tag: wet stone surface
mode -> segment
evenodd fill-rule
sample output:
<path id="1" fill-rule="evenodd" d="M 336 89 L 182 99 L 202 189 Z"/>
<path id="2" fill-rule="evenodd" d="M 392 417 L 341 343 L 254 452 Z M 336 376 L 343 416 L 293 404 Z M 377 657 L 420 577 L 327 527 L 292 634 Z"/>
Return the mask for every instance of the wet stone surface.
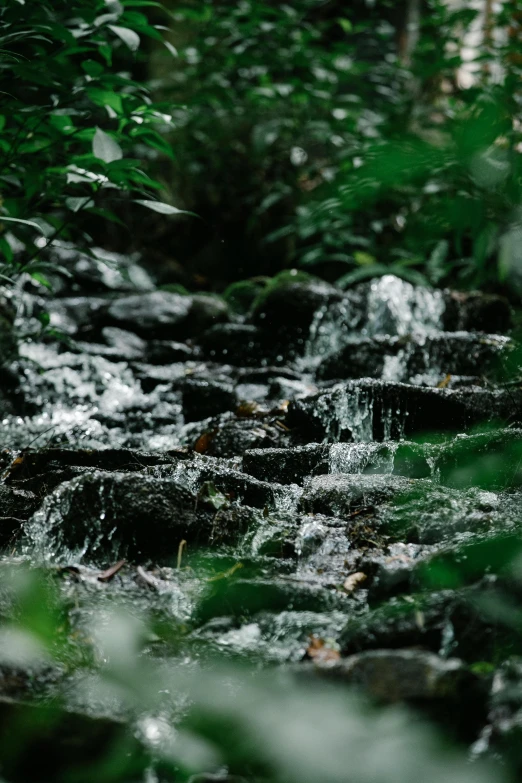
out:
<path id="1" fill-rule="evenodd" d="M 222 298 L 157 290 L 133 260 L 125 278 L 104 271 L 94 259 L 70 259 L 80 267 L 76 284 L 56 280 L 56 296 L 29 292 L 27 308 L 46 307 L 62 339 L 22 342 L 16 355 L 6 350 L 1 384 L 0 539 L 6 565 L 14 558 L 44 572 L 65 600 L 68 632 L 89 659 L 92 617 L 122 603 L 155 627 L 168 628 L 167 640 L 147 648 L 150 661 L 250 660 L 261 666 L 288 664 L 300 679 L 331 678 L 341 687 L 363 691 L 378 702 L 408 702 L 465 741 L 475 754 L 506 753 L 522 713 L 519 625 L 497 611 L 506 594 L 515 613 L 522 590 L 522 387 L 509 375 L 517 348 L 510 334 L 510 306 L 500 297 L 422 289 L 388 275 L 345 292 L 319 281 L 285 280 L 267 287 L 246 317 L 233 315 Z M 71 710 L 109 721 L 106 731 L 118 733 L 122 716 L 134 728 L 143 717 L 87 685 L 97 677 L 95 661 L 79 674 L 59 670 L 30 676 L 30 666 L 1 670 L 0 696 L 39 702 L 59 696 Z M 0 322 L 1 339 L 10 345 L 13 313 Z M 180 707 L 166 693 L 164 712 L 174 723 Z M 0 613 L 10 612 L 0 588 Z"/>

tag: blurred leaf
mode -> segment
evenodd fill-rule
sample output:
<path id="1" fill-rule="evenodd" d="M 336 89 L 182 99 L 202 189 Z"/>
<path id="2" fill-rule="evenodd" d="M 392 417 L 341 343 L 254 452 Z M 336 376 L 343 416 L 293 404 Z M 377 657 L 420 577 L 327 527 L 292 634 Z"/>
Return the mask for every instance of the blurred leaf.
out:
<path id="1" fill-rule="evenodd" d="M 115 140 L 101 129 L 97 126 L 92 145 L 93 155 L 107 163 L 119 160 L 124 156 L 121 148 Z"/>

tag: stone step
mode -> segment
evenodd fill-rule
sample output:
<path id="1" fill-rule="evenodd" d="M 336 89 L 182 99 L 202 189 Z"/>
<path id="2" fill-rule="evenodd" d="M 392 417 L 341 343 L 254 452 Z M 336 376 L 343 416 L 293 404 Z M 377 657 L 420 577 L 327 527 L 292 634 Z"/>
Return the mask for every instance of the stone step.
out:
<path id="1" fill-rule="evenodd" d="M 412 386 L 400 383 L 391 383 L 369 379 L 362 379 L 337 386 L 332 389 L 307 398 L 291 401 L 285 425 L 294 430 L 295 440 L 303 442 L 373 441 L 396 440 L 426 433 L 461 432 L 483 423 L 522 423 L 522 388 L 484 389 L 475 388 L 455 390 Z"/>

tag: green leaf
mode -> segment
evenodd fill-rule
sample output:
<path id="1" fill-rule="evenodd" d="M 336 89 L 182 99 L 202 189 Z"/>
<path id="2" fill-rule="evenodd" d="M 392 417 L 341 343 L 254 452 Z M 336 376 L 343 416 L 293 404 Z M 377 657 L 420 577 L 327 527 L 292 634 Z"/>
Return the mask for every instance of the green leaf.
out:
<path id="1" fill-rule="evenodd" d="M 165 46 L 168 50 L 174 57 L 178 57 L 178 52 L 175 46 L 168 41 L 163 41 L 163 42 Z"/>
<path id="2" fill-rule="evenodd" d="M 45 287 L 50 290 L 52 290 L 52 286 L 48 279 L 44 275 L 39 272 L 33 272 L 30 277 Z M 45 327 L 50 321 L 49 313 L 39 313 L 39 319 Z M 46 317 L 45 322 L 43 319 Z"/>
<path id="3" fill-rule="evenodd" d="M 337 21 L 345 33 L 351 33 L 353 28 L 352 24 L 348 19 L 344 18 L 339 18 Z"/>
<path id="4" fill-rule="evenodd" d="M 4 216 L 0 214 L 0 223 L 5 222 L 12 222 L 21 224 L 29 226 L 36 229 L 41 233 L 45 235 L 41 227 L 36 223 L 32 221 Z"/>
<path id="5" fill-rule="evenodd" d="M 92 149 L 94 157 L 102 160 L 106 163 L 110 163 L 114 161 L 119 160 L 124 156 L 120 146 L 113 138 L 97 126 L 92 144 Z"/>
<path id="6" fill-rule="evenodd" d="M 114 25 L 108 25 L 109 29 L 110 29 L 126 44 L 131 51 L 138 51 L 140 44 L 140 38 L 138 34 L 134 31 L 128 28 Z"/>
<path id="7" fill-rule="evenodd" d="M 165 215 L 186 214 L 198 217 L 195 213 L 184 210 L 181 210 L 166 203 L 148 200 L 135 199 L 135 203 L 140 204 L 156 212 Z"/>
<path id="8" fill-rule="evenodd" d="M 65 200 L 65 203 L 68 209 L 75 213 L 88 208 L 94 206 L 94 201 L 89 197 L 70 197 Z"/>
<path id="9" fill-rule="evenodd" d="M 104 68 L 102 64 L 94 60 L 90 59 L 83 62 L 81 67 L 89 76 L 94 77 L 98 77 L 104 72 Z"/>

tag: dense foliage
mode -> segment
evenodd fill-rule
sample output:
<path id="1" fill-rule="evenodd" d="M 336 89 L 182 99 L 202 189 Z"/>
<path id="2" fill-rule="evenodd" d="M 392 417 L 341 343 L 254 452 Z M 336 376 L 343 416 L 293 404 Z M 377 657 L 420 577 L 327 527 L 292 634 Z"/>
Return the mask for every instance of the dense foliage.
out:
<path id="1" fill-rule="evenodd" d="M 66 0 L 14 0 L 0 7 L 0 89 L 2 97 L 0 151 L 1 212 L 0 249 L 4 262 L 2 273 L 9 276 L 24 270 L 45 285 L 46 262 L 40 251 L 58 238 L 89 246 L 88 228 L 97 219 L 119 222 L 118 205 L 130 196 L 141 205 L 168 214 L 177 212 L 172 206 L 155 202 L 158 184 L 143 169 L 142 159 L 150 151 L 170 155 L 170 149 L 160 132 L 172 122 L 164 107 L 152 101 L 146 85 L 133 79 L 128 71 L 133 57 L 137 55 L 143 36 L 162 42 L 162 31 L 150 23 L 142 8 L 156 4 L 134 0 Z"/>

